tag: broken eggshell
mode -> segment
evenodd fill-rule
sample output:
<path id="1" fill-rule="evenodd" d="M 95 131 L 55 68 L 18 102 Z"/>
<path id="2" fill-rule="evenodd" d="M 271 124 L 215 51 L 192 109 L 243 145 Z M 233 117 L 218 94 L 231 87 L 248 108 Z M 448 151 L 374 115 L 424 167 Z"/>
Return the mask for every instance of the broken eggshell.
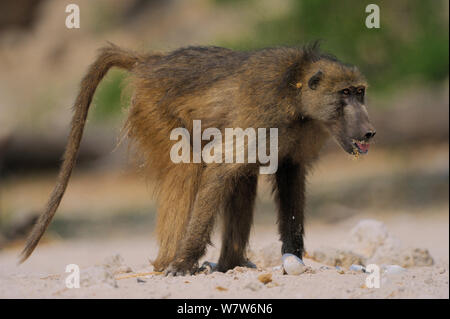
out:
<path id="1" fill-rule="evenodd" d="M 282 267 L 285 273 L 289 275 L 299 275 L 303 273 L 307 268 L 303 262 L 300 258 L 292 254 L 287 253 L 282 256 Z"/>
<path id="2" fill-rule="evenodd" d="M 383 265 L 382 267 L 384 271 L 383 273 L 386 274 L 390 275 L 403 273 L 404 271 L 405 273 L 406 269 L 398 265 Z"/>

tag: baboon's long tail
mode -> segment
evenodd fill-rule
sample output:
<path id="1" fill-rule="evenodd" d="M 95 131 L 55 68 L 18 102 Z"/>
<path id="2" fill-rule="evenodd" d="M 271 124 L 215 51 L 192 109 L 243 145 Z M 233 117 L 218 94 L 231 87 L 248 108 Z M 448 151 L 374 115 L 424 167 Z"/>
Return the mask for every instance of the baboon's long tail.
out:
<path id="1" fill-rule="evenodd" d="M 138 62 L 142 61 L 143 57 L 132 52 L 124 50 L 110 43 L 110 45 L 101 49 L 98 57 L 94 63 L 90 66 L 88 72 L 82 80 L 79 94 L 74 105 L 74 113 L 71 125 L 71 129 L 63 159 L 62 165 L 60 169 L 56 184 L 44 211 L 40 216 L 33 228 L 27 240 L 26 246 L 21 253 L 20 257 L 20 263 L 24 262 L 32 253 L 51 221 L 60 203 L 66 189 L 73 168 L 75 164 L 90 104 L 99 83 L 111 67 L 119 67 L 130 71 Z"/>

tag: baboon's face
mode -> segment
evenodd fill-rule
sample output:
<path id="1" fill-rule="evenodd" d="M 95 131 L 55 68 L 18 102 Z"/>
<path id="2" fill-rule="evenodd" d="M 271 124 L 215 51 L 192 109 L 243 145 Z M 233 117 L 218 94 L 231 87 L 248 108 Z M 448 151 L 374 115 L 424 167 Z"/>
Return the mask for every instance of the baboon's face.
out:
<path id="1" fill-rule="evenodd" d="M 351 154 L 366 154 L 369 149 L 370 142 L 376 133 L 375 129 L 371 123 L 370 123 L 366 106 L 364 102 L 365 86 L 350 86 L 340 90 L 335 93 L 338 103 L 338 107 L 336 110 L 336 117 L 331 121 L 328 124 L 330 131 L 337 142 L 345 151 Z"/>
<path id="2" fill-rule="evenodd" d="M 329 66 L 325 65 L 311 76 L 308 81 L 308 87 L 305 93 L 306 100 L 310 102 L 307 108 L 308 116 L 322 122 L 339 145 L 347 152 L 354 155 L 361 154 L 365 154 L 368 152 L 370 143 L 376 132 L 369 119 L 367 108 L 365 104 L 365 97 L 366 85 L 356 68 L 339 65 L 335 65 Z"/>

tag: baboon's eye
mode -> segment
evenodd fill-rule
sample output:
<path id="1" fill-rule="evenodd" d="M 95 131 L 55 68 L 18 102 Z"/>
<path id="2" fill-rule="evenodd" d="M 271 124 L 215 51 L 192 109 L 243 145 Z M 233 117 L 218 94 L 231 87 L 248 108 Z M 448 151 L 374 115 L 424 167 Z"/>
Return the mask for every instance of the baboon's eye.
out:
<path id="1" fill-rule="evenodd" d="M 357 93 L 359 95 L 364 95 L 365 91 L 364 88 L 358 88 Z"/>
<path id="2" fill-rule="evenodd" d="M 348 89 L 344 89 L 343 91 L 342 89 L 342 94 L 346 96 L 350 95 L 350 90 Z"/>

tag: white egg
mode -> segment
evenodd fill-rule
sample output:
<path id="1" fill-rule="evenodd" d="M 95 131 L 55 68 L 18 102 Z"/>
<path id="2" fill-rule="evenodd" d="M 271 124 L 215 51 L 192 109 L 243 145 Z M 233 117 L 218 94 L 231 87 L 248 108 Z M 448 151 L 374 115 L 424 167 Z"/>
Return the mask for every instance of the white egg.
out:
<path id="1" fill-rule="evenodd" d="M 299 275 L 303 273 L 307 268 L 303 262 L 300 258 L 292 254 L 284 254 L 282 257 L 282 265 L 285 273 L 289 275 Z"/>

